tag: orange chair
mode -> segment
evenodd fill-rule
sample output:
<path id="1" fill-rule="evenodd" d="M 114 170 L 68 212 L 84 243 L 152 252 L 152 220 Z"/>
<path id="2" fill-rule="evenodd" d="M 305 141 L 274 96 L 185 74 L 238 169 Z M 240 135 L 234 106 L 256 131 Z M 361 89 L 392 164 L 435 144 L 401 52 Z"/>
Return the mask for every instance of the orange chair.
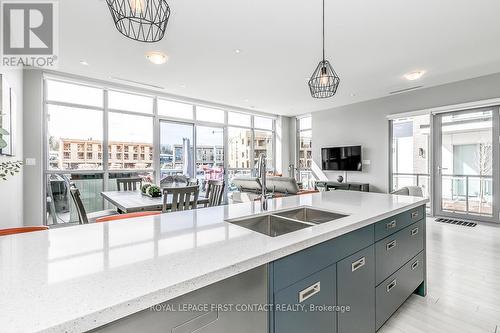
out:
<path id="1" fill-rule="evenodd" d="M 46 226 L 34 226 L 30 227 L 24 227 L 14 228 L 4 229 L 0 229 L 0 236 L 4 236 L 17 234 L 31 232 L 47 230 L 50 229 Z"/>
<path id="2" fill-rule="evenodd" d="M 298 192 L 297 195 L 302 195 L 315 193 L 319 193 L 319 190 L 302 190 Z"/>
<path id="3" fill-rule="evenodd" d="M 137 212 L 124 214 L 109 216 L 96 219 L 96 223 L 108 222 L 118 220 L 128 219 L 131 218 L 149 216 L 157 215 L 161 214 L 161 211 L 147 211 L 143 212 Z"/>

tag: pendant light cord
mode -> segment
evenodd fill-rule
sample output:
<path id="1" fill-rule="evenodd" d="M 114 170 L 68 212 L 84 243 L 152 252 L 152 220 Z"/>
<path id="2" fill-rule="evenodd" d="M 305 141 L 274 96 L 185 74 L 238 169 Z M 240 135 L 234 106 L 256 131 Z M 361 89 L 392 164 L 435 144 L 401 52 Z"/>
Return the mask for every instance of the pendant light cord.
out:
<path id="1" fill-rule="evenodd" d="M 323 39 L 323 62 L 325 62 L 325 0 L 323 0 L 323 14 L 322 18 L 323 22 L 323 35 L 322 33 Z"/>

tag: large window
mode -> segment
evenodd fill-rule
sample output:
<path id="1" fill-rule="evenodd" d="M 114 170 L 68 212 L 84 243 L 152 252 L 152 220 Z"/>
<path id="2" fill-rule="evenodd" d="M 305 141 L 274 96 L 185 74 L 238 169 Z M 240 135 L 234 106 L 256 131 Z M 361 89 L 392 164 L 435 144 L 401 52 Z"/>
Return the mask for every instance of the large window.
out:
<path id="1" fill-rule="evenodd" d="M 109 112 L 109 124 L 108 128 L 109 142 L 108 146 L 109 148 L 108 159 L 109 168 L 113 170 L 120 169 L 153 169 L 153 118 L 143 116 Z"/>
<path id="2" fill-rule="evenodd" d="M 48 162 L 48 166 L 49 170 L 102 170 L 103 164 L 103 111 L 97 110 L 55 105 L 48 105 L 47 110 Z"/>
<path id="3" fill-rule="evenodd" d="M 207 188 L 207 182 L 210 180 L 224 180 L 224 131 L 222 127 L 200 126 L 196 126 L 196 151 L 195 156 L 196 178 L 198 178 L 202 191 Z"/>
<path id="4" fill-rule="evenodd" d="M 312 154 L 312 117 L 308 116 L 306 117 L 302 117 L 297 119 L 297 178 L 304 188 L 314 188 L 314 179 L 313 174 L 311 170 L 313 161 Z"/>
<path id="5" fill-rule="evenodd" d="M 192 157 L 193 145 L 193 124 L 186 124 L 162 121 L 160 124 L 160 179 L 174 175 L 184 175 L 190 178 L 193 177 L 193 161 Z"/>
<path id="6" fill-rule="evenodd" d="M 430 115 L 417 116 L 392 120 L 392 152 L 391 156 L 392 170 L 392 180 L 391 178 L 392 191 L 399 189 L 406 186 L 419 186 L 423 188 L 425 197 L 429 197 L 430 185 L 430 174 L 429 170 L 430 152 L 429 140 L 430 130 Z"/>
<path id="7" fill-rule="evenodd" d="M 46 106 L 46 158 L 44 170 L 46 181 L 46 214 L 48 224 L 78 222 L 76 209 L 69 194 L 70 183 L 74 183 L 79 189 L 87 213 L 109 208 L 100 195 L 101 191 L 116 190 L 116 178 L 141 177 L 145 180 L 158 183 L 166 176 L 179 174 L 198 178 L 203 190 L 208 179 L 225 179 L 228 185 L 234 175 L 252 175 L 259 153 L 267 154 L 268 170 L 274 171 L 275 141 L 274 118 L 196 105 L 180 101 L 171 101 L 166 98 L 135 91 L 122 91 L 68 81 L 60 77 L 47 76 L 44 81 L 46 94 L 44 101 Z"/>

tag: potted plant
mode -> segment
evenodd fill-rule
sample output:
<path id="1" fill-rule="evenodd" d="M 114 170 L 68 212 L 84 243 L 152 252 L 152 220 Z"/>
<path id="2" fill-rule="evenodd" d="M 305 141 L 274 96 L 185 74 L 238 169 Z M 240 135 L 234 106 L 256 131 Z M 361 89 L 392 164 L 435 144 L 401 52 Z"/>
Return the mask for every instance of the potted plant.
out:
<path id="1" fill-rule="evenodd" d="M 161 197 L 161 191 L 160 187 L 155 185 L 150 185 L 152 186 L 149 186 L 146 192 L 147 195 L 153 198 Z"/>
<path id="2" fill-rule="evenodd" d="M 146 194 L 148 189 L 151 185 L 152 184 L 147 183 L 143 185 L 142 185 L 141 189 L 141 193 L 144 194 Z"/>

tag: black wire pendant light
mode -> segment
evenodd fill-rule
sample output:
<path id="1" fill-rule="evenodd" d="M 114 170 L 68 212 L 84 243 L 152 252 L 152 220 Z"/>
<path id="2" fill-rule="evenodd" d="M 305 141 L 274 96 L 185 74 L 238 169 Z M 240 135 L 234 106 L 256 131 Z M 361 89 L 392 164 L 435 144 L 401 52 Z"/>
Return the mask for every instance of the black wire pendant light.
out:
<path id="1" fill-rule="evenodd" d="M 335 95 L 340 82 L 340 78 L 339 77 L 334 70 L 328 60 L 325 59 L 325 0 L 323 0 L 323 59 L 319 63 L 317 67 L 313 73 L 311 78 L 308 83 L 310 90 L 312 98 L 327 98 L 331 97 Z"/>
<path id="2" fill-rule="evenodd" d="M 158 42 L 164 37 L 167 25 L 170 15 L 170 8 L 166 0 L 106 0 L 116 27 L 118 31 L 127 37 L 137 41 L 146 42 Z"/>

